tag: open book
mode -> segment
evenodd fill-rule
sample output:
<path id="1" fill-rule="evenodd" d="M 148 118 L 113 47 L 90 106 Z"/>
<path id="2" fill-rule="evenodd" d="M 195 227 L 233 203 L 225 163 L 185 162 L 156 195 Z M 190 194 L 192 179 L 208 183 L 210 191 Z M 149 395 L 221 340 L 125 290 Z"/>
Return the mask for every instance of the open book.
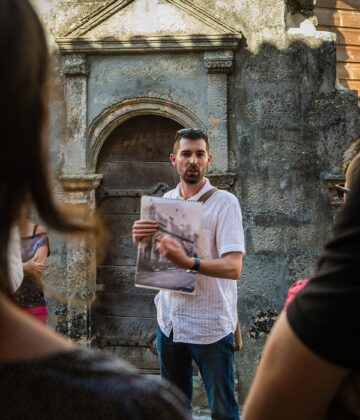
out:
<path id="1" fill-rule="evenodd" d="M 172 237 L 181 243 L 188 255 L 192 257 L 196 256 L 197 248 L 197 244 L 201 227 L 202 203 L 194 201 L 177 200 L 151 196 L 143 196 L 141 200 L 141 219 L 152 220 L 157 221 L 159 228 L 157 234 L 153 237 L 149 237 L 143 238 L 138 247 L 138 251 L 137 266 L 135 280 L 135 286 L 156 289 L 162 289 L 186 293 L 195 293 L 195 274 L 178 267 L 168 259 L 160 255 L 156 248 L 157 242 L 156 238 L 160 235 Z"/>

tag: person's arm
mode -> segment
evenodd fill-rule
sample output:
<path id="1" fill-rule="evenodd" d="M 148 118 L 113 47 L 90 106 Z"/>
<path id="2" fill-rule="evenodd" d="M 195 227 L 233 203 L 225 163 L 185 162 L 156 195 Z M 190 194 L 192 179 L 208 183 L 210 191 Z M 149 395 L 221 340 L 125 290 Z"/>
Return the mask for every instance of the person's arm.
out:
<path id="1" fill-rule="evenodd" d="M 139 220 L 134 222 L 134 224 L 132 228 L 132 237 L 133 243 L 137 245 L 141 240 L 142 239 L 147 236 L 152 236 L 157 232 L 158 226 L 157 222 L 156 222 L 152 220 Z"/>
<path id="2" fill-rule="evenodd" d="M 18 226 L 14 226 L 11 231 L 9 244 L 8 249 L 9 273 L 12 291 L 16 291 L 21 284 L 24 275 L 21 257 L 20 244 L 20 238 Z"/>
<path id="3" fill-rule="evenodd" d="M 48 248 L 45 244 L 38 248 L 38 249 L 33 257 L 28 261 L 24 263 L 23 264 L 23 270 L 25 275 L 34 277 L 38 279 L 41 277 L 45 267 L 45 263 L 47 258 L 48 252 Z"/>
<path id="4" fill-rule="evenodd" d="M 225 254 L 220 259 L 205 260 L 201 260 L 201 263 L 199 273 L 209 276 L 233 279 L 238 279 L 240 276 L 242 268 L 242 252 L 230 252 Z M 169 259 L 179 266 L 185 269 L 191 269 L 195 262 L 188 256 L 180 243 L 176 240 L 168 236 L 159 236 L 158 250 L 161 254 Z M 156 222 L 149 220 L 139 220 L 134 223 L 132 230 L 133 243 L 137 244 L 146 236 L 150 236 L 156 234 L 158 227 Z"/>
<path id="5" fill-rule="evenodd" d="M 217 253 L 220 257 L 212 259 L 201 259 L 199 273 L 207 276 L 223 278 L 234 280 L 239 279 L 242 269 L 242 263 L 244 247 L 244 239 L 241 210 L 238 201 L 234 197 L 227 201 L 222 203 L 218 209 L 216 217 L 216 231 L 214 240 L 217 248 Z M 158 238 L 159 243 L 158 248 L 161 254 L 173 261 L 177 265 L 185 269 L 191 269 L 194 265 L 193 259 L 188 256 L 180 243 L 173 238 L 167 236 Z"/>
<path id="6" fill-rule="evenodd" d="M 286 313 L 282 312 L 267 341 L 256 375 L 245 403 L 243 415 L 243 420 L 318 420 L 324 417 L 329 406 L 349 371 L 327 362 L 308 349 L 297 337 L 293 332 L 287 320 Z"/>
<path id="7" fill-rule="evenodd" d="M 32 276 L 38 279 L 42 276 L 45 266 L 46 261 L 49 254 L 49 247 L 45 241 L 41 246 L 39 246 L 34 255 L 31 259 L 23 264 L 23 270 L 25 275 Z M 46 233 L 46 229 L 42 226 L 38 226 L 37 233 Z"/>
<path id="8" fill-rule="evenodd" d="M 225 278 L 235 280 L 239 279 L 242 268 L 242 252 L 230 252 L 225 254 L 220 258 L 217 259 L 201 260 L 200 265 L 199 273 L 207 276 Z M 160 238 L 158 245 L 158 249 L 161 254 L 172 261 L 181 268 L 190 269 L 194 266 L 194 262 L 192 258 L 188 256 L 181 244 L 176 240 L 168 236 Z"/>

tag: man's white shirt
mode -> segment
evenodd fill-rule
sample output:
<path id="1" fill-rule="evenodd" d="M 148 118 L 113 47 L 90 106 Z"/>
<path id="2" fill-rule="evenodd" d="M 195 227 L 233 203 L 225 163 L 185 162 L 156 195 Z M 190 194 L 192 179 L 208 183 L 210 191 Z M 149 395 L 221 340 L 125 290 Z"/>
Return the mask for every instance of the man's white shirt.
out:
<path id="1" fill-rule="evenodd" d="M 237 281 L 196 274 L 196 286 L 194 295 L 161 290 L 154 299 L 157 309 L 157 321 L 163 333 L 168 337 L 173 329 L 173 341 L 178 342 L 197 344 L 210 344 L 218 341 L 230 333 L 235 331 L 237 320 Z M 203 206 L 201 229 L 198 245 L 198 255 L 201 260 L 216 259 L 229 252 L 238 252 L 245 253 L 244 238 L 241 209 L 237 198 L 231 193 L 219 190 L 206 201 Z M 189 200 L 196 201 L 212 187 L 207 178 L 206 182 L 200 191 Z M 164 198 L 183 199 L 180 195 L 180 184 L 175 189 L 165 193 Z"/>

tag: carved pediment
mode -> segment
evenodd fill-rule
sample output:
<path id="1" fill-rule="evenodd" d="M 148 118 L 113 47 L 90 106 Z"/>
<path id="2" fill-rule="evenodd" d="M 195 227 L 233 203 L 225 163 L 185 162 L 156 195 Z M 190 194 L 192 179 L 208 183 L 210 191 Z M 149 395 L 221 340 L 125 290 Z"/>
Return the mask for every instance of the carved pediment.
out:
<path id="1" fill-rule="evenodd" d="M 222 39 L 241 39 L 241 33 L 211 15 L 188 0 L 115 0 L 102 5 L 88 15 L 80 19 L 64 32 L 60 36 L 57 41 L 62 50 L 74 50 L 74 44 L 88 44 L 98 48 L 102 43 L 105 49 L 110 45 L 124 48 L 141 43 L 145 44 L 149 39 L 149 47 L 154 42 L 157 47 L 164 48 L 168 41 L 179 42 L 195 40 L 200 38 L 202 42 L 207 39 L 215 43 Z M 169 48 L 173 47 L 169 43 Z"/>

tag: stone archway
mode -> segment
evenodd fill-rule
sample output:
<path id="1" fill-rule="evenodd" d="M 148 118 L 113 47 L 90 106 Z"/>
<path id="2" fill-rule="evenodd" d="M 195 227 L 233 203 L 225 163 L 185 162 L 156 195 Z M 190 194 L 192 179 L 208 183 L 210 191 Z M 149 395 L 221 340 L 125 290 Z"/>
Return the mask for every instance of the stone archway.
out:
<path id="1" fill-rule="evenodd" d="M 158 372 L 158 364 L 154 344 L 156 321 L 156 313 L 153 301 L 156 292 L 152 290 L 135 288 L 133 282 L 136 260 L 136 248 L 131 241 L 131 226 L 139 217 L 141 194 L 161 194 L 167 189 L 176 185 L 178 178 L 168 159 L 171 151 L 175 132 L 183 126 L 172 119 L 157 115 L 136 115 L 126 120 L 115 128 L 103 142 L 98 154 L 96 173 L 104 175 L 96 193 L 96 202 L 98 211 L 101 215 L 111 235 L 105 259 L 97 268 L 97 296 L 94 308 L 95 338 L 97 345 L 119 355 L 145 372 Z"/>
<path id="2" fill-rule="evenodd" d="M 206 129 L 206 124 L 202 121 L 188 109 L 174 102 L 158 98 L 139 97 L 126 100 L 112 106 L 106 109 L 93 120 L 88 130 L 87 139 L 88 137 L 86 156 L 87 166 L 89 173 L 94 173 L 97 165 L 98 157 L 103 145 L 114 129 L 126 121 L 137 116 L 148 115 L 158 115 L 172 120 L 184 127 L 200 127 Z"/>

